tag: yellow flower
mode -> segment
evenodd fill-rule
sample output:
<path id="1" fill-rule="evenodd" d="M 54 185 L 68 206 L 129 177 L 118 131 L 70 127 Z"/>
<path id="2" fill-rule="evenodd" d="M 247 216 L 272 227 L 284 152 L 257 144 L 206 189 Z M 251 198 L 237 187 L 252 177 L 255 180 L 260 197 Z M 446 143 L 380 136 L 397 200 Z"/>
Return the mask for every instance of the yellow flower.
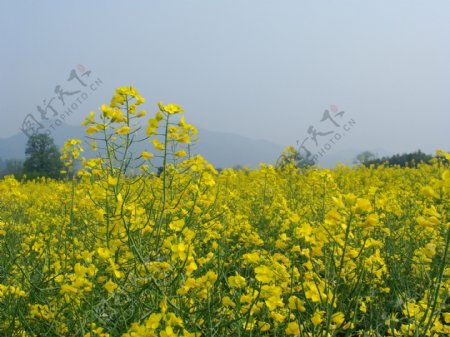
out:
<path id="1" fill-rule="evenodd" d="M 286 334 L 289 335 L 299 335 L 300 333 L 300 328 L 297 322 L 290 322 L 285 330 Z"/>
<path id="2" fill-rule="evenodd" d="M 162 319 L 162 314 L 158 313 L 152 313 L 147 320 L 145 324 L 148 327 L 154 330 L 155 330 L 159 327 L 161 319 Z"/>
<path id="3" fill-rule="evenodd" d="M 305 312 L 306 310 L 305 305 L 304 307 L 304 302 L 297 297 L 295 296 L 291 296 L 288 300 L 288 305 L 289 309 L 293 311 L 297 310 L 301 312 Z"/>
<path id="4" fill-rule="evenodd" d="M 324 294 L 324 290 L 317 286 L 315 283 L 311 282 L 305 282 L 305 287 L 306 285 L 309 289 L 305 292 L 306 299 L 307 298 L 316 303 L 320 302 L 324 299 L 326 299 L 326 295 Z"/>
<path id="5" fill-rule="evenodd" d="M 48 306 L 46 305 L 36 304 L 34 305 L 30 305 L 30 315 L 35 318 L 38 318 L 46 320 L 50 320 L 50 319 L 54 318 L 55 314 L 50 311 Z"/>
<path id="6" fill-rule="evenodd" d="M 233 308 L 237 305 L 229 298 L 231 297 L 225 296 L 222 299 L 222 304 L 227 307 L 231 307 Z"/>
<path id="7" fill-rule="evenodd" d="M 99 221 L 103 221 L 104 219 L 105 211 L 101 208 L 100 208 L 96 210 L 95 215 L 94 215 L 97 220 Z"/>
<path id="8" fill-rule="evenodd" d="M 236 274 L 235 276 L 231 276 L 228 278 L 228 282 L 231 287 L 242 288 L 246 286 L 246 282 L 245 278 L 240 275 L 236 272 Z"/>
<path id="9" fill-rule="evenodd" d="M 94 124 L 95 112 L 90 112 L 89 116 L 84 120 L 86 121 L 83 121 L 82 125 L 85 126 L 89 124 Z"/>
<path id="10" fill-rule="evenodd" d="M 141 157 L 145 160 L 147 160 L 154 157 L 154 155 L 153 154 L 146 151 L 144 151 L 141 153 Z"/>
<path id="11" fill-rule="evenodd" d="M 4 222 L 0 221 L 0 236 L 2 236 L 6 235 L 6 231 L 3 229 L 5 226 Z M 1 295 L 0 297 L 1 299 Z"/>
<path id="12" fill-rule="evenodd" d="M 93 125 L 95 126 L 89 126 L 91 127 L 87 128 L 86 132 L 91 135 L 92 134 L 93 134 L 99 131 L 99 126 L 97 125 Z"/>
<path id="13" fill-rule="evenodd" d="M 110 258 L 111 256 L 110 252 L 108 248 L 103 248 L 101 247 L 97 249 L 97 253 L 100 258 L 106 260 Z"/>
<path id="14" fill-rule="evenodd" d="M 312 322 L 314 326 L 316 326 L 322 323 L 323 319 L 322 316 L 322 312 L 320 311 L 315 311 L 311 319 L 311 323 Z"/>
<path id="15" fill-rule="evenodd" d="M 100 109 L 101 110 L 104 117 L 106 117 L 110 118 L 112 115 L 112 108 L 108 106 L 105 104 L 103 104 Z"/>
<path id="16" fill-rule="evenodd" d="M 256 267 L 255 269 L 256 279 L 261 282 L 263 283 L 267 283 L 271 282 L 274 279 L 275 275 L 272 269 L 266 266 L 262 266 L 260 267 Z"/>
<path id="17" fill-rule="evenodd" d="M 450 313 L 445 313 L 441 314 L 443 315 L 445 323 L 448 324 L 450 324 Z"/>
<path id="18" fill-rule="evenodd" d="M 68 284 L 65 284 L 61 285 L 61 291 L 60 289 L 61 294 L 76 294 L 78 291 L 79 290 L 75 287 Z"/>
<path id="19" fill-rule="evenodd" d="M 370 211 L 372 209 L 370 201 L 366 199 L 358 198 L 356 203 L 356 207 L 355 211 L 358 213 Z"/>
<path id="20" fill-rule="evenodd" d="M 370 227 L 374 226 L 378 224 L 379 219 L 378 215 L 374 214 L 369 214 L 366 218 L 364 225 L 364 227 Z"/>
<path id="21" fill-rule="evenodd" d="M 345 319 L 345 317 L 344 313 L 341 312 L 337 312 L 333 314 L 331 318 L 332 322 L 338 326 L 340 326 L 344 323 Z"/>
<path id="22" fill-rule="evenodd" d="M 172 256 L 174 259 L 178 258 L 183 261 L 185 260 L 187 256 L 187 252 L 188 248 L 185 244 L 184 242 L 181 242 L 177 244 L 173 244 L 171 247 L 172 252 L 173 252 Z"/>
<path id="23" fill-rule="evenodd" d="M 113 260 L 112 258 L 109 258 L 108 261 L 110 265 L 110 268 L 108 268 L 108 271 L 113 274 L 116 278 L 122 278 L 124 275 L 124 273 L 120 271 L 118 266 L 117 265 Z"/>
<path id="24" fill-rule="evenodd" d="M 178 334 L 174 332 L 172 327 L 168 326 L 164 329 L 166 330 L 161 331 L 160 334 L 161 337 L 178 337 Z"/>
<path id="25" fill-rule="evenodd" d="M 140 111 L 137 115 L 137 117 L 142 117 L 146 115 L 146 111 L 144 110 Z"/>
<path id="26" fill-rule="evenodd" d="M 151 142 L 154 146 L 156 150 L 162 150 L 160 151 L 164 150 L 164 144 L 160 143 L 159 140 L 155 139 L 154 138 Z"/>
<path id="27" fill-rule="evenodd" d="M 422 192 L 426 197 L 433 198 L 438 198 L 439 196 L 433 189 L 431 186 L 426 186 L 422 188 Z"/>
<path id="28" fill-rule="evenodd" d="M 175 114 L 183 112 L 183 109 L 178 105 L 171 103 L 165 106 L 160 102 L 158 104 L 161 110 L 166 112 L 169 114 Z"/>
<path id="29" fill-rule="evenodd" d="M 158 132 L 156 132 L 156 128 L 152 127 L 153 126 L 148 126 L 146 130 L 146 135 L 149 136 L 154 135 Z"/>
<path id="30" fill-rule="evenodd" d="M 185 121 L 185 120 L 184 116 L 182 116 L 179 121 L 178 124 L 179 126 L 184 127 L 187 125 Z"/>
<path id="31" fill-rule="evenodd" d="M 339 212 L 335 209 L 331 209 L 326 215 L 325 218 L 328 222 L 333 223 L 337 223 L 341 220 L 341 216 Z M 308 225 L 309 227 L 307 228 L 311 228 L 311 232 L 312 230 L 312 228 Z"/>
<path id="32" fill-rule="evenodd" d="M 185 134 L 185 135 L 180 136 L 178 140 L 181 143 L 189 144 L 191 143 L 191 139 L 190 139 L 189 135 Z"/>
<path id="33" fill-rule="evenodd" d="M 118 181 L 118 179 L 116 177 L 108 176 L 108 185 L 113 186 L 117 185 Z"/>
<path id="34" fill-rule="evenodd" d="M 104 287 L 107 291 L 109 293 L 113 293 L 114 291 L 118 286 L 118 285 L 111 280 L 108 280 L 107 284 L 106 282 L 104 286 Z"/>
<path id="35" fill-rule="evenodd" d="M 368 312 L 367 311 L 367 308 L 365 302 L 361 302 L 359 308 L 360 311 L 364 313 Z"/>
<path id="36" fill-rule="evenodd" d="M 116 129 L 116 133 L 118 134 L 122 134 L 125 135 L 130 133 L 131 129 L 129 126 L 123 126 L 120 128 Z"/>
<path id="37" fill-rule="evenodd" d="M 258 326 L 261 332 L 265 332 L 270 330 L 271 327 L 269 323 L 265 322 L 258 322 Z"/>
<path id="38" fill-rule="evenodd" d="M 286 316 L 279 312 L 272 311 L 270 314 L 270 317 L 274 319 L 276 322 L 280 323 L 284 322 L 284 321 L 286 318 Z"/>
<path id="39" fill-rule="evenodd" d="M 259 262 L 260 258 L 259 253 L 255 251 L 256 252 L 248 253 L 244 254 L 243 257 L 244 261 L 245 261 L 249 263 L 254 264 L 258 262 Z"/>
<path id="40" fill-rule="evenodd" d="M 183 157 L 187 155 L 186 151 L 185 150 L 181 150 L 177 152 L 174 154 L 178 157 Z"/>
<path id="41" fill-rule="evenodd" d="M 433 228 L 434 226 L 439 224 L 440 223 L 439 219 L 434 216 L 426 218 L 421 216 L 416 219 L 416 220 L 419 225 L 423 227 Z"/>
<path id="42" fill-rule="evenodd" d="M 168 308 L 167 302 L 167 298 L 165 296 L 161 301 L 159 306 L 161 310 L 162 313 L 166 313 Z"/>
<path id="43" fill-rule="evenodd" d="M 156 129 L 159 127 L 159 120 L 156 118 L 150 118 L 148 121 L 148 126 L 153 128 Z"/>

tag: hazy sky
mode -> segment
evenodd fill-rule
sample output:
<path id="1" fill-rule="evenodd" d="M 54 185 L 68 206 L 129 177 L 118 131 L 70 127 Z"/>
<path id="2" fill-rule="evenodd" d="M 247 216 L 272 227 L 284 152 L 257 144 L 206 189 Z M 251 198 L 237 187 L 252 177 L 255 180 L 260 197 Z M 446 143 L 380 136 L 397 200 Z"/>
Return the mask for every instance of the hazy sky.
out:
<path id="1" fill-rule="evenodd" d="M 336 151 L 354 148 L 400 152 L 420 149 L 430 153 L 438 148 L 450 148 L 450 0 L 385 0 L 323 1 L 279 0 L 117 1 L 13 1 L 2 0 L 0 4 L 0 76 L 0 136 L 7 137 L 19 131 L 23 120 L 29 113 L 40 119 L 37 106 L 54 98 L 53 105 L 63 107 L 54 90 L 58 84 L 66 93 L 87 89 L 89 96 L 66 120 L 69 124 L 78 124 L 93 110 L 109 100 L 115 87 L 133 84 L 146 99 L 146 109 L 154 112 L 157 101 L 180 103 L 186 110 L 186 119 L 198 126 L 212 130 L 238 133 L 256 139 L 266 139 L 282 145 L 294 144 L 314 134 L 306 130 L 313 125 L 319 143 L 341 131 L 345 120 L 354 119 L 354 123 L 335 147 Z M 91 74 L 80 78 L 87 86 L 83 88 L 76 78 L 67 81 L 73 68 L 79 77 L 83 70 L 76 65 L 83 65 Z M 335 104 L 330 114 L 336 124 L 329 119 L 321 122 L 324 112 Z M 102 81 L 93 92 L 87 84 L 98 78 Z M 78 95 L 64 96 L 67 104 Z M 315 145 L 309 137 L 309 147 Z M 346 114 L 333 116 L 343 110 Z"/>

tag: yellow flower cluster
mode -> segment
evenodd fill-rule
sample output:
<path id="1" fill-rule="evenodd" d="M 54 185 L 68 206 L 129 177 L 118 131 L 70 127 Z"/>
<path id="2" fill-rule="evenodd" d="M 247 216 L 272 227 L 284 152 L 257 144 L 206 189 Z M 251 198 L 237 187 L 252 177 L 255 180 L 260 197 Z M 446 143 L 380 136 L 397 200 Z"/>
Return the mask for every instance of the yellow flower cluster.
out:
<path id="1" fill-rule="evenodd" d="M 0 335 L 17 336 L 149 337 L 249 336 L 450 336 L 450 154 L 438 152 L 432 164 L 411 168 L 387 167 L 338 167 L 332 170 L 313 168 L 300 171 L 287 161 L 281 168 L 265 164 L 254 170 L 223 169 L 219 174 L 202 156 L 191 156 L 189 145 L 195 138 L 196 129 L 181 117 L 183 110 L 177 104 L 159 105 L 159 109 L 142 130 L 138 120 L 146 114 L 136 110 L 145 101 L 132 86 L 117 89 L 109 105 L 102 106 L 98 115 L 92 113 L 85 122 L 89 145 L 98 153 L 93 159 L 82 158 L 82 141 L 68 140 L 62 154 L 70 173 L 65 181 L 41 180 L 20 182 L 9 176 L 0 181 Z M 157 174 L 152 160 L 158 160 L 163 169 Z M 136 144 L 146 143 L 151 149 L 133 148 Z"/>

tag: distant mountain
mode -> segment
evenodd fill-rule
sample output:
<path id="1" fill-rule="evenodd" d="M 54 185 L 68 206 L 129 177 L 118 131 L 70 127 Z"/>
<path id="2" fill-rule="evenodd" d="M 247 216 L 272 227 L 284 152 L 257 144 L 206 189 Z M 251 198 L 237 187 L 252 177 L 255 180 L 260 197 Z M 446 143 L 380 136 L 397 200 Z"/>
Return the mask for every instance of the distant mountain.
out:
<path id="1" fill-rule="evenodd" d="M 217 132 L 199 128 L 198 131 L 198 141 L 191 149 L 194 154 L 200 154 L 217 168 L 223 168 L 237 166 L 246 166 L 251 168 L 255 168 L 261 163 L 274 164 L 285 147 L 266 140 L 257 140 L 233 133 Z M 354 160 L 359 153 L 368 150 L 378 155 L 378 157 L 384 156 L 390 154 L 382 149 L 375 149 L 377 150 L 352 148 L 353 149 L 333 150 L 325 153 L 319 160 L 318 164 L 323 167 L 334 167 L 338 162 L 347 165 L 352 165 Z M 8 159 L 24 159 L 24 153 L 27 140 L 27 136 L 21 132 L 7 138 L 0 138 L 0 158 L 4 161 Z M 60 149 L 66 140 L 72 138 L 84 139 L 85 133 L 83 126 L 76 126 L 65 124 L 53 128 L 51 135 Z M 141 152 L 146 148 L 151 150 L 153 145 L 141 143 L 136 146 L 136 152 Z"/>
<path id="2" fill-rule="evenodd" d="M 12 159 L 24 159 L 25 155 L 25 149 L 28 137 L 22 132 L 20 130 L 19 132 L 10 137 L 4 138 L 0 138 L 0 156 L 3 160 Z M 55 127 L 52 131 L 51 136 L 54 140 L 56 145 L 61 148 L 66 140 L 72 138 L 78 138 L 83 139 L 84 135 L 84 128 L 80 126 L 75 126 L 63 124 L 58 127 Z"/>
<path id="3" fill-rule="evenodd" d="M 198 135 L 199 141 L 192 147 L 192 152 L 196 154 L 200 154 L 217 168 L 232 167 L 238 165 L 252 167 L 257 167 L 259 163 L 274 163 L 283 150 L 283 146 L 264 140 L 256 140 L 243 136 L 231 133 L 215 132 L 203 129 L 198 129 Z M 27 136 L 21 132 L 7 138 L 0 138 L 0 158 L 4 160 L 11 159 L 24 159 Z M 84 139 L 85 133 L 85 128 L 81 126 L 75 126 L 63 124 L 53 129 L 51 135 L 58 147 L 61 148 L 66 140 L 72 138 Z M 145 143 L 137 144 L 137 151 L 144 151 Z M 147 144 L 148 150 L 153 148 L 152 144 Z"/>
<path id="4" fill-rule="evenodd" d="M 238 165 L 252 167 L 256 167 L 261 163 L 275 163 L 285 147 L 266 140 L 255 140 L 237 134 L 221 132 L 214 132 L 199 128 L 198 133 L 199 140 L 193 150 L 195 153 L 199 153 L 216 167 L 221 168 L 234 166 Z"/>

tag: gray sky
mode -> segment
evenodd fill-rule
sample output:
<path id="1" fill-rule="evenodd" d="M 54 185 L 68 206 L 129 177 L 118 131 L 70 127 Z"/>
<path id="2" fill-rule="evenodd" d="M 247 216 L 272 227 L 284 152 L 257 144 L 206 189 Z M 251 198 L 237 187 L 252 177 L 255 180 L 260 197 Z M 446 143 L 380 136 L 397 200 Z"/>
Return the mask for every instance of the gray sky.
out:
<path id="1" fill-rule="evenodd" d="M 339 124 L 339 116 L 334 120 L 342 127 L 345 118 L 357 121 L 335 147 L 335 151 L 356 148 L 373 150 L 384 149 L 390 153 L 420 150 L 431 152 L 438 148 L 450 148 L 450 2 L 446 0 L 303 1 L 298 0 L 146 1 L 4 1 L 0 3 L 1 80 L 0 85 L 0 136 L 6 137 L 18 132 L 27 113 L 40 118 L 36 106 L 55 96 L 55 86 L 60 85 L 67 91 L 78 89 L 74 80 L 67 82 L 70 71 L 80 64 L 91 71 L 91 78 L 100 78 L 102 82 L 66 121 L 71 124 L 78 124 L 93 110 L 109 100 L 115 87 L 133 84 L 146 99 L 146 109 L 153 111 L 157 101 L 180 103 L 185 109 L 187 120 L 198 126 L 212 130 L 232 132 L 258 139 L 266 139 L 282 145 L 294 144 L 308 137 L 307 128 L 312 125 L 320 132 L 339 132 L 330 120 L 321 122 L 324 111 L 333 104 L 346 113 Z M 319 135 L 317 139 L 321 142 L 326 138 Z"/>

